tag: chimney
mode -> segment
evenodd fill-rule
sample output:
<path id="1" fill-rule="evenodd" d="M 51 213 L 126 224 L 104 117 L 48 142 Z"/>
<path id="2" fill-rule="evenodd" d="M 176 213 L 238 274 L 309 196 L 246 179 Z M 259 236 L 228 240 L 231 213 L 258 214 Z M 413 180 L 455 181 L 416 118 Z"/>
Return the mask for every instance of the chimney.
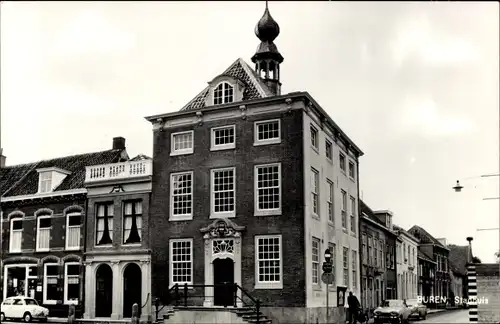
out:
<path id="1" fill-rule="evenodd" d="M 467 261 L 469 264 L 472 260 L 471 261 L 472 253 L 472 249 L 471 242 L 473 239 L 472 237 L 468 237 L 465 239 L 469 242 L 468 247 Z"/>
<path id="2" fill-rule="evenodd" d="M 6 165 L 6 156 L 3 155 L 3 149 L 0 148 L 0 168 L 4 168 Z"/>
<path id="3" fill-rule="evenodd" d="M 124 150 L 125 148 L 125 138 L 121 137 L 114 137 L 113 140 L 113 144 L 112 149 L 115 150 Z"/>

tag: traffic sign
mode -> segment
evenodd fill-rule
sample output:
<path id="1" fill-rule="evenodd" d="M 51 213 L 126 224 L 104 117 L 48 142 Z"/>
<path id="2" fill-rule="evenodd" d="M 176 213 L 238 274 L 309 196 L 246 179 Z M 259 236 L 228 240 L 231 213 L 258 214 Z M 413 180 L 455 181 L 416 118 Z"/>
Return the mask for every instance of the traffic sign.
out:
<path id="1" fill-rule="evenodd" d="M 328 263 L 324 262 L 322 266 L 322 268 L 323 272 L 327 273 L 331 273 L 333 269 L 333 267 L 331 263 Z"/>
<path id="2" fill-rule="evenodd" d="M 322 282 L 329 285 L 334 283 L 334 278 L 335 278 L 333 273 L 326 273 L 326 272 L 322 274 L 321 278 Z"/>

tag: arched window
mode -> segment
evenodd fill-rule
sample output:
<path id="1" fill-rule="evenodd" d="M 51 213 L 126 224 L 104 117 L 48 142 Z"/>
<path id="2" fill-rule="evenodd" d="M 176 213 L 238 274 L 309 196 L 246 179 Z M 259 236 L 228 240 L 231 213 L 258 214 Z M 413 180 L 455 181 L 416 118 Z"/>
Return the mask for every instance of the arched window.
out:
<path id="1" fill-rule="evenodd" d="M 222 104 L 226 103 L 230 103 L 234 101 L 234 88 L 230 84 L 226 82 L 222 82 L 214 89 L 213 96 L 214 105 Z"/>

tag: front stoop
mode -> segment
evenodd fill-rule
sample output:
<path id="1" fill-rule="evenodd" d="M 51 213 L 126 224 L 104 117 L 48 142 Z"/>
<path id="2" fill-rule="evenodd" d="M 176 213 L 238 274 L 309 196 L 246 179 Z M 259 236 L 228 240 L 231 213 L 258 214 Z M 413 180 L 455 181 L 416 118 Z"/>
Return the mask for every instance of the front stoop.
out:
<path id="1" fill-rule="evenodd" d="M 235 314 L 237 318 L 241 320 L 241 324 L 272 324 L 272 320 L 268 319 L 265 315 L 260 312 L 258 316 L 253 309 L 247 307 L 233 308 L 224 308 L 202 307 L 175 307 L 167 310 L 167 313 L 163 315 L 163 324 L 175 323 L 179 323 L 180 319 L 179 312 L 194 312 L 198 311 L 205 312 L 229 312 Z M 230 324 L 236 324 L 233 320 Z M 203 321 L 197 322 L 201 324 L 204 323 Z M 206 323 L 213 323 L 211 321 Z"/>

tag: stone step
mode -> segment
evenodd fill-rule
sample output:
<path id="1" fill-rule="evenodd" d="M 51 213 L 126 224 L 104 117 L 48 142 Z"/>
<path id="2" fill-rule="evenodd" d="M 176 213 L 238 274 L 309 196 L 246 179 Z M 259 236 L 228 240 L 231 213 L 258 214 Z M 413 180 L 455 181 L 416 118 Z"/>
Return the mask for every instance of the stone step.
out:
<path id="1" fill-rule="evenodd" d="M 236 314 L 239 316 L 250 315 L 257 314 L 255 310 L 249 309 L 250 310 L 240 311 L 236 311 Z M 260 311 L 259 314 L 262 314 Z"/>
<path id="2" fill-rule="evenodd" d="M 263 319 L 265 320 L 260 320 L 258 323 L 261 324 L 272 324 L 272 320 L 268 319 Z M 252 324 L 257 323 L 257 321 L 257 319 L 249 319 L 251 320 L 246 320 L 247 322 Z"/>
<path id="3" fill-rule="evenodd" d="M 259 318 L 259 319 L 263 320 L 261 319 L 266 319 L 268 318 L 264 315 L 262 314 L 256 315 L 258 314 L 253 314 L 251 315 L 243 315 L 242 318 L 246 320 L 255 319 Z"/>

